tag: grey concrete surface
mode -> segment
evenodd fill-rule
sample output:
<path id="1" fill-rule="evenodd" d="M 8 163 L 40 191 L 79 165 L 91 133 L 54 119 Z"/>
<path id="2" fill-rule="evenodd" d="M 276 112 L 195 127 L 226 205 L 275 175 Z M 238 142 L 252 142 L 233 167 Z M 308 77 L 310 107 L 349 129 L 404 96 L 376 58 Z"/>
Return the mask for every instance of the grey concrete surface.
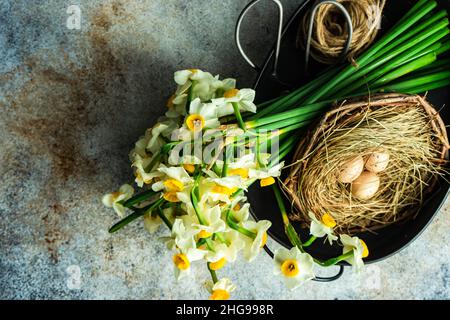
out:
<path id="1" fill-rule="evenodd" d="M 204 268 L 195 269 L 193 278 L 180 283 L 175 282 L 172 272 L 171 256 L 158 238 L 168 233 L 163 229 L 155 235 L 148 235 L 139 222 L 112 236 L 106 230 L 116 219 L 112 211 L 103 207 L 100 200 L 103 194 L 116 188 L 132 176 L 127 155 L 134 142 L 164 109 L 164 102 L 174 88 L 172 76 L 176 69 L 196 67 L 238 79 L 240 87 L 250 86 L 256 74 L 239 57 L 234 44 L 234 26 L 238 15 L 248 1 L 232 0 L 168 0 L 114 1 L 61 0 L 47 1 L 1 0 L 0 7 L 0 238 L 0 299 L 202 299 L 208 296 L 203 284 L 209 275 Z M 240 262 L 227 266 L 223 271 L 239 286 L 232 298 L 244 299 L 450 299 L 450 209 L 447 203 L 436 219 L 421 237 L 403 252 L 381 263 L 368 267 L 365 273 L 357 275 L 347 271 L 341 279 L 331 284 L 310 282 L 295 292 L 286 291 L 280 279 L 272 277 L 272 261 L 264 254 L 251 264 Z M 274 10 L 268 2 L 255 11 L 244 28 L 246 45 L 252 56 L 263 57 L 273 36 Z M 67 6 L 78 3 L 82 12 L 81 30 L 70 30 L 66 28 Z M 70 270 L 80 270 L 81 282 L 78 289 L 72 287 Z M 287 18 L 300 1 L 285 0 Z"/>

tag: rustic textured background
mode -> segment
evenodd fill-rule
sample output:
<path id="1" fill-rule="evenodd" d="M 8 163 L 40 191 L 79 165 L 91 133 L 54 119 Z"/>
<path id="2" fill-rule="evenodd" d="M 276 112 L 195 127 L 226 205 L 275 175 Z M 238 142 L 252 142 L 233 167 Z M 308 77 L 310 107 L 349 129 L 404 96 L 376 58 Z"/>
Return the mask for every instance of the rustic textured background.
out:
<path id="1" fill-rule="evenodd" d="M 131 171 L 126 157 L 134 142 L 164 109 L 163 102 L 174 88 L 172 77 L 174 71 L 183 68 L 197 67 L 239 79 L 240 86 L 250 86 L 255 75 L 239 56 L 234 45 L 234 26 L 238 15 L 248 1 L 238 0 L 185 0 L 45 1 L 2 0 L 0 7 L 0 178 L 0 299 L 103 299 L 107 298 L 130 299 L 200 299 L 208 296 L 202 285 L 208 274 L 203 267 L 196 270 L 194 278 L 176 284 L 172 274 L 171 255 L 158 239 L 167 232 L 162 229 L 157 235 L 148 235 L 138 222 L 112 237 L 106 230 L 116 219 L 112 211 L 102 207 L 100 200 L 102 194 L 118 187 L 122 182 L 130 180 Z M 295 292 L 285 291 L 280 279 L 273 279 L 271 259 L 263 255 L 250 265 L 240 262 L 226 267 L 224 271 L 239 286 L 233 298 L 280 299 L 360 299 L 365 298 L 450 299 L 450 265 L 450 212 L 447 204 L 428 229 L 416 242 L 401 253 L 381 263 L 367 268 L 366 272 L 358 276 L 348 272 L 339 280 L 331 284 L 309 283 Z M 252 55 L 262 57 L 273 37 L 274 11 L 269 2 L 254 12 L 244 29 L 246 35 L 244 42 Z M 81 31 L 66 29 L 67 6 L 78 3 L 82 11 Z M 81 271 L 81 287 L 73 290 L 68 283 L 70 266 Z M 284 0 L 288 16 L 301 0 Z"/>

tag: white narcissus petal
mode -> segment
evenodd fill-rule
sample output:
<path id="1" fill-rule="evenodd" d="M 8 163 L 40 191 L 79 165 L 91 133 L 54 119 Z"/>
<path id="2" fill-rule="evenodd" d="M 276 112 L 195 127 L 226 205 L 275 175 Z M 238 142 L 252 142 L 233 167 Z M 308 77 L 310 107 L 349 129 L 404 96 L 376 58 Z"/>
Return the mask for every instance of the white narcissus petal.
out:
<path id="1" fill-rule="evenodd" d="M 231 78 L 227 78 L 227 79 L 222 80 L 222 89 L 225 91 L 229 91 L 227 90 L 234 89 L 236 86 L 236 79 Z"/>
<path id="2" fill-rule="evenodd" d="M 354 266 L 356 271 L 359 272 L 364 266 L 364 262 L 362 257 L 363 251 L 364 249 L 360 240 L 358 237 L 350 237 L 349 235 L 343 234 L 341 236 L 340 234 L 340 239 L 344 247 L 343 248 L 343 254 L 344 254 L 350 251 L 353 251 L 353 256 L 345 260 L 346 261 L 353 266 Z"/>
<path id="3" fill-rule="evenodd" d="M 191 140 L 193 136 L 191 131 L 186 127 L 183 124 L 183 126 L 177 129 L 176 129 L 172 132 L 170 140 L 173 141 L 189 141 Z"/>
<path id="4" fill-rule="evenodd" d="M 204 104 L 199 111 L 199 114 L 203 116 L 206 120 L 213 119 L 217 119 L 217 110 L 216 105 L 215 105 L 212 103 L 206 103 L 208 104 Z"/>
<path id="5" fill-rule="evenodd" d="M 222 290 L 226 291 L 230 293 L 234 291 L 236 288 L 236 286 L 227 278 L 223 278 L 221 279 L 213 285 L 212 290 L 213 291 L 218 290 Z"/>
<path id="6" fill-rule="evenodd" d="M 102 202 L 104 206 L 111 208 L 114 202 L 115 197 L 111 194 L 105 194 L 102 198 Z"/>
<path id="7" fill-rule="evenodd" d="M 207 178 L 206 180 L 209 182 L 215 183 L 216 184 L 230 189 L 237 188 L 246 190 L 247 188 L 245 183 L 241 176 L 226 176 L 228 177 L 218 178 Z"/>
<path id="8" fill-rule="evenodd" d="M 161 165 L 157 170 L 162 173 L 166 175 L 170 178 L 175 179 L 181 182 L 185 185 L 189 185 L 189 184 L 193 183 L 193 180 L 186 171 L 183 167 L 167 167 L 163 165 Z"/>
<path id="9" fill-rule="evenodd" d="M 240 90 L 239 91 L 237 96 L 239 97 L 240 101 L 241 100 L 253 102 L 255 98 L 256 95 L 255 90 L 249 89 L 242 89 Z"/>
<path id="10" fill-rule="evenodd" d="M 251 231 L 256 233 L 256 237 L 252 240 L 253 239 L 247 237 L 246 241 L 246 245 L 244 249 L 244 258 L 249 262 L 253 261 L 262 249 L 263 239 L 266 235 L 267 230 L 271 227 L 271 222 L 267 220 L 261 220 L 257 222 L 251 221 L 247 221 L 242 223 L 243 227 Z"/>
<path id="11" fill-rule="evenodd" d="M 185 270 L 181 270 L 175 266 L 174 269 L 175 277 L 177 281 L 180 281 L 185 278 L 189 276 L 190 274 L 190 268 L 189 268 Z"/>
<path id="12" fill-rule="evenodd" d="M 200 114 L 202 106 L 203 106 L 200 99 L 198 98 L 197 98 L 192 101 L 191 102 L 189 106 L 189 114 Z"/>
<path id="13" fill-rule="evenodd" d="M 253 102 L 245 101 L 241 101 L 240 104 L 241 109 L 242 109 L 249 112 L 256 113 L 257 111 L 257 107 Z"/>
<path id="14" fill-rule="evenodd" d="M 210 119 L 205 121 L 205 128 L 218 128 L 220 125 L 220 123 L 218 119 Z"/>
<path id="15" fill-rule="evenodd" d="M 249 178 L 254 179 L 252 178 L 258 179 L 262 179 L 270 177 L 278 177 L 281 175 L 281 171 L 284 166 L 284 162 L 282 162 L 270 168 L 266 169 L 249 169 Z"/>

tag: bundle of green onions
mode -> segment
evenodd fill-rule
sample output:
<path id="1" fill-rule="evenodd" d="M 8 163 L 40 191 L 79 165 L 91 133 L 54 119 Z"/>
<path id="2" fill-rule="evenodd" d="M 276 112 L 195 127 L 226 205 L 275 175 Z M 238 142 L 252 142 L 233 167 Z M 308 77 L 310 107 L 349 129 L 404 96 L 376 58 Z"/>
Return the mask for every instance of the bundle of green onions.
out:
<path id="1" fill-rule="evenodd" d="M 450 42 L 447 15 L 446 11 L 436 11 L 436 2 L 432 0 L 420 0 L 389 32 L 356 60 L 356 65 L 336 66 L 320 74 L 316 79 L 284 96 L 264 103 L 256 107 L 253 102 L 256 93 L 249 89 L 238 90 L 234 79 L 222 80 L 198 69 L 183 70 L 174 74 L 179 88 L 167 103 L 169 110 L 136 144 L 130 155 L 137 185 L 145 190 L 135 195 L 132 185 L 123 185 L 119 191 L 104 196 L 103 201 L 106 206 L 113 207 L 122 219 L 111 228 L 109 232 L 115 232 L 140 217 L 144 217 L 144 223 L 149 230 L 154 230 L 162 221 L 171 231 L 171 236 L 167 238 L 167 245 L 178 252 L 173 258 L 176 276 L 180 279 L 189 272 L 191 262 L 205 259 L 213 280 L 211 288 L 212 298 L 225 299 L 234 288 L 228 279 L 218 279 L 216 272 L 228 262 L 233 262 L 240 251 L 248 261 L 253 260 L 265 244 L 270 221 L 249 221 L 249 206 L 243 192 L 257 180 L 262 187 L 272 185 L 281 210 L 286 232 L 294 247 L 292 250 L 280 249 L 275 254 L 274 262 L 289 288 L 296 287 L 303 282 L 314 278 L 313 265 L 330 266 L 344 260 L 359 268 L 368 254 L 367 246 L 358 238 L 341 235 L 340 240 L 343 245 L 343 254 L 324 262 L 313 258 L 304 251 L 316 238 L 327 236 L 330 243 L 338 239 L 333 233 L 334 222 L 331 216 L 325 214 L 320 221 L 311 218 L 312 237 L 303 243 L 289 221 L 275 178 L 280 176 L 284 158 L 294 148 L 303 129 L 324 113 L 333 102 L 373 92 L 400 91 L 406 93 L 418 93 L 445 86 L 450 84 L 450 70 L 447 59 L 436 60 L 450 49 Z M 282 141 L 276 154 L 264 152 L 278 141 Z M 204 153 L 209 150 L 212 157 L 204 160 Z M 219 144 L 210 149 L 217 137 Z M 125 216 L 126 210 L 132 210 L 131 214 Z"/>
<path id="2" fill-rule="evenodd" d="M 447 13 L 445 10 L 436 10 L 437 4 L 435 0 L 420 0 L 414 6 L 387 34 L 356 59 L 356 65 L 337 66 L 329 69 L 320 75 L 316 79 L 284 96 L 257 106 L 259 110 L 255 115 L 244 117 L 246 127 L 257 130 L 264 129 L 269 130 L 278 129 L 283 139 L 280 149 L 281 158 L 291 151 L 297 140 L 293 137 L 288 137 L 287 133 L 306 127 L 326 110 L 332 102 L 341 101 L 347 98 L 381 92 L 396 92 L 416 94 L 450 85 L 450 58 L 438 59 L 450 50 L 450 42 Z"/>

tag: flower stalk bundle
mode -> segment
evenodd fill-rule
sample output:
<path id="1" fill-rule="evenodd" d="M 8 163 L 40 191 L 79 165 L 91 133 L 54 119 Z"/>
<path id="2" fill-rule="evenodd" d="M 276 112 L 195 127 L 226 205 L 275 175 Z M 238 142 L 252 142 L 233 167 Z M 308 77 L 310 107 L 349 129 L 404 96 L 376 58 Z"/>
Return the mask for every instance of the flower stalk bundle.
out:
<path id="1" fill-rule="evenodd" d="M 286 95 L 259 105 L 254 105 L 255 93 L 252 89 L 237 89 L 235 79 L 222 79 L 197 69 L 183 70 L 175 73 L 176 93 L 167 100 L 167 113 L 138 140 L 130 154 L 136 185 L 143 190 L 135 194 L 131 185 L 123 185 L 118 191 L 104 196 L 103 204 L 113 208 L 122 219 L 110 229 L 111 233 L 119 230 L 134 220 L 143 217 L 145 227 L 153 233 L 162 223 L 170 229 L 170 236 L 163 238 L 169 249 L 174 250 L 173 261 L 176 278 L 180 279 L 188 275 L 194 262 L 204 261 L 213 281 L 209 286 L 212 299 L 227 299 L 235 287 L 228 278 L 218 278 L 217 272 L 236 260 L 240 253 L 250 263 L 266 245 L 270 221 L 252 221 L 249 217 L 250 205 L 244 195 L 249 186 L 256 182 L 262 187 L 272 186 L 279 206 L 287 234 L 293 246 L 292 250 L 280 249 L 275 252 L 273 273 L 283 275 L 288 288 L 295 288 L 307 280 L 314 279 L 314 265 L 331 266 L 345 260 L 360 270 L 370 251 L 361 239 L 343 234 L 338 236 L 333 232 L 336 225 L 331 213 L 324 212 L 320 220 L 311 214 L 310 238 L 303 242 L 291 224 L 276 180 L 281 174 L 285 158 L 296 145 L 304 129 L 324 113 L 333 102 L 371 92 L 394 91 L 400 90 L 406 93 L 419 93 L 450 84 L 450 71 L 445 61 L 436 59 L 450 49 L 448 22 L 445 11 L 435 12 L 436 2 L 431 0 L 421 0 L 381 39 L 355 60 L 357 64 L 332 67 L 307 84 Z M 306 250 L 316 239 L 325 237 L 330 244 L 339 239 L 343 247 L 341 256 L 325 261 L 314 259 Z"/>

